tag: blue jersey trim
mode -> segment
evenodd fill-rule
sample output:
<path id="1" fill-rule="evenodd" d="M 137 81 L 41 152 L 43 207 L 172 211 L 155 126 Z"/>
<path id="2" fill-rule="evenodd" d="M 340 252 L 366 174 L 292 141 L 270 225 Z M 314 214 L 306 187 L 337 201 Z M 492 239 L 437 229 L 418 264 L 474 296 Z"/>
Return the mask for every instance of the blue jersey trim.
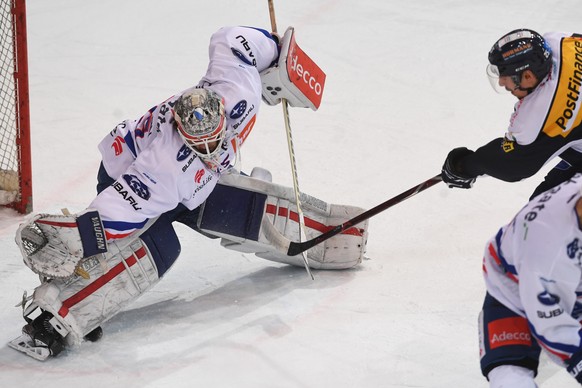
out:
<path id="1" fill-rule="evenodd" d="M 500 229 L 495 238 L 496 246 L 497 253 L 503 267 L 506 271 L 514 275 L 518 275 L 517 271 L 515 267 L 515 266 L 509 264 L 505 258 L 501 250 L 501 240 L 503 233 L 503 229 Z"/>

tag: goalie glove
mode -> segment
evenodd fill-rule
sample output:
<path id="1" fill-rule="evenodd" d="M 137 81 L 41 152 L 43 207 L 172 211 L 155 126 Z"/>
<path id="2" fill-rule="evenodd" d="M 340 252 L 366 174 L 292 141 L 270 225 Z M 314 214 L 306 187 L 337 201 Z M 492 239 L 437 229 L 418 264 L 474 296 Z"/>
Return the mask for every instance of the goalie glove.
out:
<path id="1" fill-rule="evenodd" d="M 38 214 L 26 223 L 21 224 L 16 234 L 16 242 L 20 249 L 25 263 L 34 273 L 51 278 L 65 278 L 73 275 L 81 259 L 107 252 L 107 244 L 103 225 L 98 212 L 94 210 L 87 210 L 77 214 L 54 215 L 46 214 Z"/>
<path id="2" fill-rule="evenodd" d="M 270 106 L 280 103 L 284 98 L 293 107 L 299 107 L 310 108 L 315 111 L 320 105 L 325 84 L 326 75 L 319 67 L 297 44 L 295 40 L 293 27 L 289 27 L 282 38 L 279 58 L 276 64 L 260 72 L 262 87 L 262 100 Z"/>

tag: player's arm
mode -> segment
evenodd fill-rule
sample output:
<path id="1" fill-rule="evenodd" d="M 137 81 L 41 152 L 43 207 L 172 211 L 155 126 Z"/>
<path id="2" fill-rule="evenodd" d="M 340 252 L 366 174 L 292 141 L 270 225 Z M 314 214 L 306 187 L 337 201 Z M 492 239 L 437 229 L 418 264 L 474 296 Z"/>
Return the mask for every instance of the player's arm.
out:
<path id="1" fill-rule="evenodd" d="M 227 66 L 249 68 L 256 68 L 257 72 L 262 71 L 272 65 L 277 59 L 279 54 L 278 47 L 278 41 L 274 36 L 265 30 L 257 28 L 236 26 L 238 27 L 224 27 L 220 29 L 211 36 L 209 48 L 210 65 L 207 72 L 200 84 L 211 84 L 224 81 L 225 76 L 224 72 L 220 73 L 212 71 L 218 65 L 217 70 L 224 70 L 223 66 Z"/>
<path id="2" fill-rule="evenodd" d="M 564 145 L 555 139 L 541 134 L 536 141 L 528 145 L 521 145 L 516 142 L 501 138 L 495 139 L 474 151 L 463 148 L 457 148 L 450 152 L 443 168 L 443 173 L 447 168 L 453 175 L 457 175 L 462 178 L 473 179 L 481 175 L 488 175 L 507 182 L 515 182 L 532 176 Z"/>

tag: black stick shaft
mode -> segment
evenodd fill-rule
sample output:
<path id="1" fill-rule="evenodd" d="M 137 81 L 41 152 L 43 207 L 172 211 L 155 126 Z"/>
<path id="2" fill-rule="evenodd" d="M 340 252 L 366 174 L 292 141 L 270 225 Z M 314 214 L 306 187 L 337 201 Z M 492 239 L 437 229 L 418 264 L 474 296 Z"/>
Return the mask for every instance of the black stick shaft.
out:
<path id="1" fill-rule="evenodd" d="M 310 240 L 302 242 L 291 242 L 288 249 L 287 256 L 294 256 L 299 254 L 360 223 L 409 198 L 442 181 L 441 174 L 433 177 L 378 205 L 345 222 L 322 234 Z"/>

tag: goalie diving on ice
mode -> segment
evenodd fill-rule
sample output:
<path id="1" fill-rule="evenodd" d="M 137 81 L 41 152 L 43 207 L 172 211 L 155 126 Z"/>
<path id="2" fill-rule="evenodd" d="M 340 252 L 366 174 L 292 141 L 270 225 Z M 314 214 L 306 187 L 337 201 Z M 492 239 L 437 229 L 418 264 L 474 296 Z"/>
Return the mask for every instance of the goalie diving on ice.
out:
<path id="1" fill-rule="evenodd" d="M 287 255 L 288 243 L 300 240 L 299 213 L 293 189 L 273 183 L 269 171 L 257 167 L 248 176 L 241 173 L 238 166 L 240 148 L 253 129 L 262 99 L 272 105 L 279 103 L 271 93 L 266 99 L 267 85 L 298 106 L 317 108 L 311 99 L 291 83 L 282 81 L 291 67 L 282 65 L 280 54 L 293 52 L 292 28 L 281 41 L 266 30 L 248 27 L 223 27 L 211 36 L 209 52 L 210 59 L 207 71 L 198 84 L 175 95 L 150 109 L 139 119 L 122 121 L 98 145 L 103 159 L 98 172 L 97 195 L 82 212 L 74 213 L 35 215 L 19 227 L 16 238 L 26 265 L 40 277 L 40 283 L 30 297 L 23 298 L 22 305 L 25 323 L 21 336 L 10 342 L 9 346 L 39 360 L 44 360 L 86 340 L 93 341 L 101 337 L 102 325 L 154 286 L 180 257 L 181 244 L 171 223 L 179 222 L 207 237 L 219 238 L 223 247 L 277 262 L 326 270 L 337 270 L 351 268 L 361 263 L 365 251 L 368 232 L 367 221 L 346 229 L 306 251 L 306 262 L 300 255 Z M 330 204 L 301 192 L 301 204 L 306 238 L 313 239 L 364 211 L 358 207 Z M 321 96 L 323 84 L 312 83 Z"/>

